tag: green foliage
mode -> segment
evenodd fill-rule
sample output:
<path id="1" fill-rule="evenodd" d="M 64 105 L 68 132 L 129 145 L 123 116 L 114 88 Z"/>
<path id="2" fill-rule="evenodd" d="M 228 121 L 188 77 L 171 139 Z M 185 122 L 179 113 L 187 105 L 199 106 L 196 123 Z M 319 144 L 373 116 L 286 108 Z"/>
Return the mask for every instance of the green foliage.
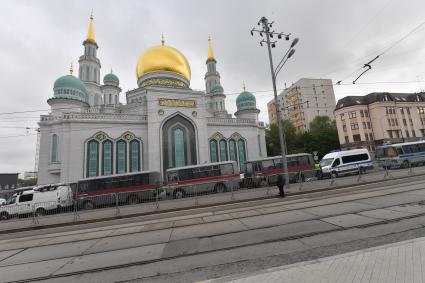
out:
<path id="1" fill-rule="evenodd" d="M 283 121 L 284 132 L 285 134 L 288 154 L 301 153 L 313 153 L 313 151 L 318 151 L 319 159 L 332 150 L 339 149 L 339 140 L 335 121 L 326 116 L 316 116 L 310 124 L 310 131 L 304 132 L 297 132 L 290 122 L 286 120 Z M 278 126 L 275 124 L 269 124 L 266 130 L 266 138 L 267 152 L 269 156 L 281 155 Z"/>

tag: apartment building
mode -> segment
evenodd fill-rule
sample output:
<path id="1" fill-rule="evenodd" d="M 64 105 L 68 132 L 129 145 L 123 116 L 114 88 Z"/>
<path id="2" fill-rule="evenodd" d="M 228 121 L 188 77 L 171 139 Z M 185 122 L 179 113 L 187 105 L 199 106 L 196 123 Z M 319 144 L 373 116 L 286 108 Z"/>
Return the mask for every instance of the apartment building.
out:
<path id="1" fill-rule="evenodd" d="M 394 93 L 383 92 L 379 93 L 371 93 L 365 96 L 348 96 L 339 100 L 336 106 L 335 112 L 336 122 L 341 148 L 348 149 L 363 147 L 367 147 L 370 151 L 374 151 L 376 146 L 389 142 L 393 143 L 418 140 L 423 138 L 425 134 L 425 93 Z"/>
<path id="2" fill-rule="evenodd" d="M 302 78 L 278 95 L 278 104 L 281 111 L 283 119 L 287 119 L 290 120 L 296 129 L 302 131 L 309 130 L 309 123 L 317 116 L 328 116 L 334 120 L 335 98 L 332 82 L 330 79 L 316 79 Z M 276 123 L 277 121 L 276 111 L 274 105 L 274 99 L 268 103 L 269 119 L 270 123 Z"/>

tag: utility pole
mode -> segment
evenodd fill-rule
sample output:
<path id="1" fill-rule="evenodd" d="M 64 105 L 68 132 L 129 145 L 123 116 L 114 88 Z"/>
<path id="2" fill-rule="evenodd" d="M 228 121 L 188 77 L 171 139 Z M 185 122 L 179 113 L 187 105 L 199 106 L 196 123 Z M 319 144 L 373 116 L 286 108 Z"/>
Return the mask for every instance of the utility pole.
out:
<path id="1" fill-rule="evenodd" d="M 278 124 L 279 135 L 282 158 L 283 169 L 284 173 L 284 178 L 283 191 L 280 192 L 282 197 L 289 184 L 289 177 L 286 157 L 287 153 L 285 137 L 281 112 L 278 103 L 277 91 L 276 82 L 276 77 L 279 72 L 288 59 L 294 54 L 295 50 L 293 48 L 298 41 L 298 38 L 295 38 L 290 47 L 285 54 L 275 69 L 273 63 L 271 48 L 276 48 L 276 41 L 271 41 L 270 37 L 271 38 L 276 35 L 279 40 L 284 36 L 285 40 L 289 40 L 290 34 L 279 33 L 271 30 L 274 22 L 269 22 L 266 17 L 262 17 L 257 24 L 257 25 L 262 27 L 262 30 L 258 30 L 254 28 L 251 31 L 251 36 L 255 32 L 259 34 L 262 38 L 264 33 L 266 38 L 267 39 L 263 39 L 259 42 L 262 47 L 264 42 L 267 45 L 272 81 L 274 96 L 275 105 Z"/>

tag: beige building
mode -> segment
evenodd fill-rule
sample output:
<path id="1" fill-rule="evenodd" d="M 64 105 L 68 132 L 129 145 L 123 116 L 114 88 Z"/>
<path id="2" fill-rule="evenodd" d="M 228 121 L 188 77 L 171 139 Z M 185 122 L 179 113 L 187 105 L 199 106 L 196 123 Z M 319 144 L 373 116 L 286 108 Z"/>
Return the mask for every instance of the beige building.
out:
<path id="1" fill-rule="evenodd" d="M 341 148 L 348 149 L 363 147 L 367 147 L 370 151 L 374 151 L 376 146 L 388 142 L 392 143 L 418 140 L 425 136 L 425 93 L 384 93 L 371 93 L 365 96 L 348 96 L 343 98 L 338 101 L 335 111 L 336 122 Z"/>
<path id="2" fill-rule="evenodd" d="M 332 80 L 328 79 L 314 79 L 302 78 L 278 95 L 278 104 L 282 113 L 282 118 L 290 120 L 296 129 L 302 131 L 308 130 L 310 122 L 317 116 L 328 116 L 332 119 L 334 119 L 335 97 L 333 89 Z M 268 103 L 269 123 L 276 123 L 277 121 L 276 111 L 274 105 L 274 99 Z"/>

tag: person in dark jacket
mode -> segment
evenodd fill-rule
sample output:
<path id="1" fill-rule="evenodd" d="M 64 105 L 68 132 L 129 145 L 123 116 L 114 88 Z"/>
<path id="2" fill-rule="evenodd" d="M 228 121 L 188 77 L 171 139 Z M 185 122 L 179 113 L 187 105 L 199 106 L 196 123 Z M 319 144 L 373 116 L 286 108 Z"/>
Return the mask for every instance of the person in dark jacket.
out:
<path id="1" fill-rule="evenodd" d="M 284 187 L 285 181 L 284 177 L 283 175 L 279 175 L 278 177 L 277 184 L 279 191 L 279 196 L 283 198 L 284 197 L 285 197 Z"/>

